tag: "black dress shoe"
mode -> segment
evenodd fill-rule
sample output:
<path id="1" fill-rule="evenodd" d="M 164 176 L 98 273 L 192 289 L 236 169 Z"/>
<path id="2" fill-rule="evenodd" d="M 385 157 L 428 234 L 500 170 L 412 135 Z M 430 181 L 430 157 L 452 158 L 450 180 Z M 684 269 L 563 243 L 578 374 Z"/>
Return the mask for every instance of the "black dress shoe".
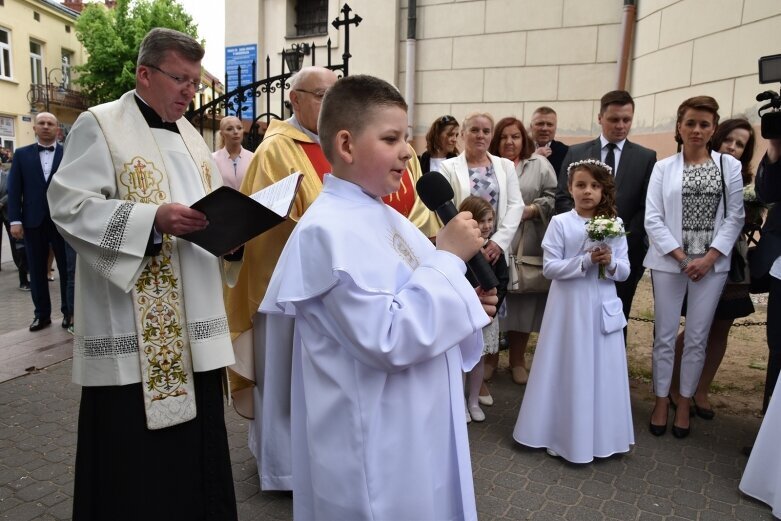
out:
<path id="1" fill-rule="evenodd" d="M 61 327 L 66 329 L 70 327 L 73 323 L 72 316 L 68 315 L 64 315 L 61 325 Z"/>
<path id="2" fill-rule="evenodd" d="M 50 325 L 52 320 L 49 318 L 40 318 L 36 317 L 30 325 L 28 330 L 32 332 L 38 331 Z"/>
<path id="3" fill-rule="evenodd" d="M 744 455 L 748 457 L 750 456 L 753 448 L 753 445 L 749 445 L 751 446 L 746 446 L 742 447 L 741 452 Z"/>
<path id="4" fill-rule="evenodd" d="M 693 405 L 693 409 L 697 416 L 706 420 L 711 420 L 715 417 L 715 413 L 712 409 L 700 407 L 694 401 Z"/>
<path id="5" fill-rule="evenodd" d="M 686 438 L 690 433 L 690 427 L 686 428 L 679 427 L 674 424 L 673 425 L 671 431 L 674 437 L 680 439 Z"/>

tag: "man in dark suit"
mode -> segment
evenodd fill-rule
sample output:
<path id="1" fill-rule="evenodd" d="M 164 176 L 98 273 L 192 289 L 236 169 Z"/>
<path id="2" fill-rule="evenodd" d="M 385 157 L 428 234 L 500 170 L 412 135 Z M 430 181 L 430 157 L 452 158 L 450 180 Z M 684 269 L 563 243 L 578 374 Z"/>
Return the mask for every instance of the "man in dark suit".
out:
<path id="1" fill-rule="evenodd" d="M 763 412 L 766 411 L 770 398 L 773 393 L 781 368 L 781 279 L 781 227 L 781 205 L 776 204 L 769 212 L 761 232 L 761 237 L 756 251 L 751 258 L 750 272 L 752 279 L 758 279 L 769 274 L 769 291 L 766 333 L 769 352 L 763 403 Z M 759 199 L 766 203 L 781 203 L 781 139 L 769 140 L 767 152 L 758 168 L 755 183 L 756 192 Z"/>
<path id="2" fill-rule="evenodd" d="M 559 173 L 563 160 L 567 153 L 569 147 L 563 143 L 555 140 L 555 136 L 557 127 L 557 113 L 551 107 L 545 106 L 541 106 L 536 109 L 531 118 L 530 131 L 532 139 L 534 143 L 535 153 L 546 157 L 553 167 L 555 172 Z"/>
<path id="3" fill-rule="evenodd" d="M 30 331 L 37 331 L 51 324 L 51 304 L 47 276 L 47 261 L 50 244 L 54 252 L 60 277 L 61 307 L 63 316 L 62 327 L 69 328 L 72 322 L 72 316 L 67 305 L 67 287 L 68 275 L 64 240 L 56 229 L 50 216 L 46 193 L 52 177 L 56 172 L 63 155 L 63 147 L 56 143 L 59 122 L 53 114 L 43 112 L 36 116 L 34 126 L 37 143 L 19 149 L 15 152 L 8 181 L 8 204 L 11 235 L 18 240 L 24 240 L 30 278 L 30 287 L 35 310 L 34 319 L 29 327 Z"/>
<path id="4" fill-rule="evenodd" d="M 643 262 L 647 249 L 647 242 L 644 223 L 646 192 L 651 174 L 656 161 L 656 152 L 628 141 L 627 136 L 631 128 L 634 111 L 634 101 L 627 91 L 610 91 L 602 97 L 598 121 L 602 129 L 601 135 L 596 139 L 570 147 L 559 171 L 559 184 L 556 196 L 556 214 L 568 211 L 574 206 L 569 192 L 567 169 L 570 163 L 586 159 L 598 159 L 613 167 L 616 183 L 618 216 L 623 220 L 627 232 L 628 254 L 631 270 L 627 281 L 616 283 L 617 294 L 622 301 L 624 313 L 628 321 L 635 290 L 644 270 Z"/>

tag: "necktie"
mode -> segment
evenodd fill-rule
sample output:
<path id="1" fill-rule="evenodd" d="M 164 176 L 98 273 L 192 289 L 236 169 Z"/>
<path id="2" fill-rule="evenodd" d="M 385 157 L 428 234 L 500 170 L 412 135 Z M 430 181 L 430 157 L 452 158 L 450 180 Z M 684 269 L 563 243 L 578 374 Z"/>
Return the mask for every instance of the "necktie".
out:
<path id="1" fill-rule="evenodd" d="M 55 148 L 52 144 L 52 146 L 46 146 L 38 145 L 38 150 L 41 151 L 49 151 L 51 152 L 55 150 Z"/>
<path id="2" fill-rule="evenodd" d="M 615 177 L 615 156 L 614 151 L 617 145 L 613 143 L 609 143 L 606 145 L 608 150 L 606 156 L 605 163 L 611 168 Z"/>

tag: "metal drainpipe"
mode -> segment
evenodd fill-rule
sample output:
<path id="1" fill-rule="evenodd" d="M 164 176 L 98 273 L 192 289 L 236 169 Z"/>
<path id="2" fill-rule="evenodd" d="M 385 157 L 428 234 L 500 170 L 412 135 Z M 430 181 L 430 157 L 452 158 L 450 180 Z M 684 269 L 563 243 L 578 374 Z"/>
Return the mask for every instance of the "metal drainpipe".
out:
<path id="1" fill-rule="evenodd" d="M 617 64 L 617 69 L 616 90 L 625 90 L 626 86 L 627 74 L 629 66 L 630 52 L 636 17 L 636 0 L 624 0 L 623 13 L 621 25 L 620 40 L 620 52 Z"/>
<path id="2" fill-rule="evenodd" d="M 415 75 L 416 65 L 415 61 L 416 51 L 416 27 L 417 13 L 416 0 L 408 0 L 408 21 L 406 47 L 405 96 L 408 107 L 408 133 L 409 139 L 413 139 L 414 131 L 415 87 Z"/>

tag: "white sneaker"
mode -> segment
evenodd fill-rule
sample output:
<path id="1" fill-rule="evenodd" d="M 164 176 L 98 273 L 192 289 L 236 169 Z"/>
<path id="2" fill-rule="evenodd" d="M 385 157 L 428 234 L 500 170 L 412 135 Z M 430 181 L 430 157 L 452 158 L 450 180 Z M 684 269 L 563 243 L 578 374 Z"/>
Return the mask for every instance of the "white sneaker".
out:
<path id="1" fill-rule="evenodd" d="M 546 451 L 549 456 L 554 457 L 559 457 L 559 454 L 551 449 L 547 447 Z"/>
<path id="2" fill-rule="evenodd" d="M 485 420 L 485 414 L 479 406 L 475 405 L 468 408 L 468 413 L 475 422 L 481 422 Z"/>
<path id="3" fill-rule="evenodd" d="M 471 415 L 470 414 L 469 410 L 465 405 L 465 412 L 466 422 L 467 424 L 471 423 L 472 419 Z"/>

